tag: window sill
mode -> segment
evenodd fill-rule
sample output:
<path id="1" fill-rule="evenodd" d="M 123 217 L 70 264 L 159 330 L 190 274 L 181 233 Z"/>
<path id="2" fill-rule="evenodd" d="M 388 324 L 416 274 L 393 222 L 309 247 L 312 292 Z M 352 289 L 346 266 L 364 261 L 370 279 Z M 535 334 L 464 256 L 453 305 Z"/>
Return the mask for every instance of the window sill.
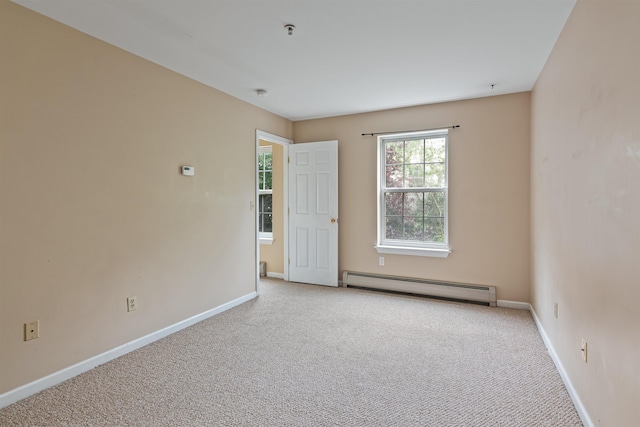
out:
<path id="1" fill-rule="evenodd" d="M 421 256 L 432 257 L 447 258 L 452 251 L 448 248 L 422 248 L 408 247 L 398 246 L 378 245 L 374 246 L 378 253 L 389 254 L 409 255 L 414 256 Z"/>
<path id="2" fill-rule="evenodd" d="M 261 237 L 259 240 L 259 243 L 262 245 L 272 245 L 273 243 L 273 239 L 271 238 L 265 238 Z"/>

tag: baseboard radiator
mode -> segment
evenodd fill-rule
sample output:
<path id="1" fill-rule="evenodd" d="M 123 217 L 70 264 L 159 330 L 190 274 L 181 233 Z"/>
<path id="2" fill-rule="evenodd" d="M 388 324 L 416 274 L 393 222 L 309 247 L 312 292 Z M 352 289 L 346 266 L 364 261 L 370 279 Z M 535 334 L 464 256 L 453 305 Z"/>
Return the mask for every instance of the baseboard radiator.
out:
<path id="1" fill-rule="evenodd" d="M 414 278 L 382 275 L 375 274 L 344 271 L 342 280 L 343 286 L 347 286 L 422 295 L 440 298 L 479 303 L 483 303 L 490 306 L 496 306 L 496 294 L 495 287 L 488 286 L 456 283 Z"/>

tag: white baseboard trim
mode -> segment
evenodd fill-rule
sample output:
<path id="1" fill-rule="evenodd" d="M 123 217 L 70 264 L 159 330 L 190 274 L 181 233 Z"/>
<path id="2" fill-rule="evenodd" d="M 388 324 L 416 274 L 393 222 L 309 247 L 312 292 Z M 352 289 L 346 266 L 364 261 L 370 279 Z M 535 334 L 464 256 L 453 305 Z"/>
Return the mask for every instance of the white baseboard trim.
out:
<path id="1" fill-rule="evenodd" d="M 280 279 L 284 279 L 284 275 L 283 273 L 267 272 L 266 275 L 267 277 Z"/>
<path id="2" fill-rule="evenodd" d="M 512 301 L 506 300 L 497 300 L 497 306 L 499 307 L 516 309 L 525 310 L 530 310 L 531 308 L 530 304 L 525 302 Z"/>
<path id="3" fill-rule="evenodd" d="M 239 305 L 256 297 L 257 293 L 253 292 L 192 317 L 117 347 L 39 379 L 4 393 L 0 395 L 0 409 L 55 385 L 67 380 L 151 343 Z"/>
<path id="4" fill-rule="evenodd" d="M 579 416 L 582 422 L 585 427 L 594 427 L 594 425 L 576 390 L 573 386 L 569 377 L 564 367 L 550 341 L 533 307 L 531 306 L 530 311 L 540 334 L 555 365 L 575 406 Z"/>

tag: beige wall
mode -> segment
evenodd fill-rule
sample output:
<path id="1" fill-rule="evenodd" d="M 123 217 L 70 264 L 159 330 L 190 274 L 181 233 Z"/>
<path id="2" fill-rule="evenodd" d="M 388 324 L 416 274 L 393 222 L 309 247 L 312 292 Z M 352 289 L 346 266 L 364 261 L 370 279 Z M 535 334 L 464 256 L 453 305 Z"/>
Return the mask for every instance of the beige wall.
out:
<path id="1" fill-rule="evenodd" d="M 339 139 L 339 214 L 340 220 L 339 269 L 492 285 L 496 286 L 499 300 L 529 301 L 529 230 L 530 96 L 528 92 L 510 95 L 299 122 L 294 122 L 294 137 L 296 142 Z M 376 138 L 360 136 L 366 132 L 425 129 L 459 124 L 462 128 L 450 131 L 450 170 L 449 221 L 451 254 L 448 259 L 385 254 L 385 267 L 378 266 L 379 255 L 373 247 L 376 241 Z"/>
<path id="2" fill-rule="evenodd" d="M 249 209 L 255 195 L 255 129 L 291 137 L 292 123 L 45 18 L 5 0 L 0 0 L 0 154 L 0 242 L 0 394 L 9 390 L 244 295 L 255 291 L 255 212 Z M 39 319 L 41 338 L 23 343 L 23 323 Z M 126 297 L 134 294 L 139 298 L 139 310 L 127 314 Z M 196 177 L 180 176 L 180 165 L 195 165 Z"/>
<path id="3" fill-rule="evenodd" d="M 263 244 L 260 245 L 260 260 L 266 262 L 268 272 L 273 273 L 284 274 L 284 183 L 283 179 L 284 173 L 284 150 L 282 145 L 269 143 L 264 141 L 260 141 L 260 145 L 272 145 L 273 171 L 272 183 L 273 191 L 273 244 L 269 245 Z"/>
<path id="4" fill-rule="evenodd" d="M 532 96 L 532 283 L 533 305 L 576 390 L 596 426 L 637 426 L 640 411 L 640 268 L 640 1 L 585 1 L 579 0 L 535 86 Z M 582 361 L 580 348 L 582 337 L 588 341 L 588 364 Z M 554 319 L 553 303 L 559 303 L 559 317 Z"/>

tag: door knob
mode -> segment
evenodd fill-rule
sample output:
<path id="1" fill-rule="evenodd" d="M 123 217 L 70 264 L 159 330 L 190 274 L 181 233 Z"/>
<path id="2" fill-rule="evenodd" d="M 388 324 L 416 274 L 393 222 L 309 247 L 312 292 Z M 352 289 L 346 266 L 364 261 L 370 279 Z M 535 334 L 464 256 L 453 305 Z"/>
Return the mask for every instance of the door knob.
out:
<path id="1" fill-rule="evenodd" d="M 331 218 L 330 222 L 332 223 L 336 223 L 338 221 L 334 218 Z"/>

